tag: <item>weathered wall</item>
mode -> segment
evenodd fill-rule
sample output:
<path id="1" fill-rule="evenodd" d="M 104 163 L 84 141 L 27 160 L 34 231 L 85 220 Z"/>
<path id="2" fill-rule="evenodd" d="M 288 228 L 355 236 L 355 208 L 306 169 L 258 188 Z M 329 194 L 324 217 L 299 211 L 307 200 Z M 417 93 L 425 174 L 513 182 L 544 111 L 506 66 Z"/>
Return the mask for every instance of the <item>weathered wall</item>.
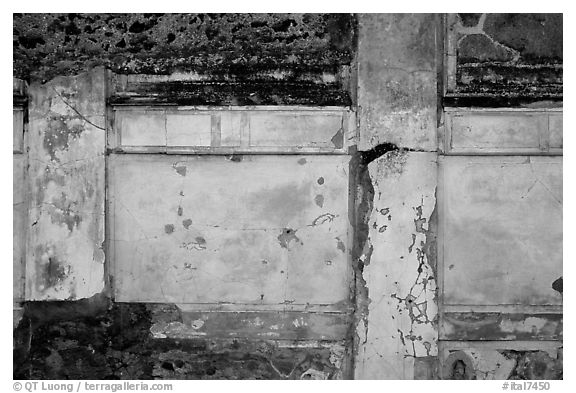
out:
<path id="1" fill-rule="evenodd" d="M 562 157 L 534 157 L 447 157 L 442 164 L 443 186 L 444 260 L 445 266 L 443 300 L 445 304 L 520 305 L 557 305 L 562 303 L 562 295 L 552 288 L 552 283 L 562 275 Z M 466 229 L 474 227 L 477 236 L 469 237 Z M 522 268 L 518 267 L 518 260 L 522 260 Z"/>
<path id="2" fill-rule="evenodd" d="M 348 208 L 348 156 L 329 156 L 239 156 L 233 161 L 225 156 L 114 155 L 110 159 L 109 214 L 113 231 L 109 236 L 114 245 L 110 257 L 115 261 L 114 276 L 116 299 L 120 301 L 255 304 L 263 308 L 284 304 L 307 306 L 341 304 L 345 310 L 349 297 L 348 228 L 347 212 Z"/>
<path id="3" fill-rule="evenodd" d="M 261 105 L 286 103 L 291 104 L 318 105 L 317 100 L 323 100 L 326 105 L 350 105 L 350 69 L 354 57 L 355 33 L 355 18 L 349 14 L 14 14 L 14 76 L 24 79 L 50 80 L 53 76 L 76 73 L 91 67 L 102 65 L 118 73 L 129 74 L 156 74 L 191 73 L 193 77 L 187 84 L 171 83 L 168 88 L 171 95 L 178 95 L 179 89 L 196 104 L 234 105 L 243 104 Z"/>
<path id="4" fill-rule="evenodd" d="M 25 179 L 27 160 L 24 141 L 26 109 L 23 103 L 26 92 L 26 87 L 24 82 L 18 79 L 14 78 L 13 83 L 14 108 L 13 109 L 13 195 L 13 245 L 12 249 L 13 257 L 13 326 L 15 327 L 20 319 L 23 311 L 20 304 L 24 298 L 24 275 L 25 264 L 24 264 L 26 248 L 27 206 L 26 199 L 27 191 Z"/>
<path id="5" fill-rule="evenodd" d="M 356 230 L 357 252 L 354 257 L 359 266 L 356 293 L 357 297 L 355 379 L 405 379 L 432 378 L 436 375 L 437 337 L 437 322 L 436 285 L 433 212 L 435 207 L 437 131 L 437 58 L 436 35 L 439 28 L 439 15 L 426 14 L 380 15 L 359 15 L 359 45 L 358 54 L 359 80 L 358 95 L 360 134 L 358 147 L 367 159 L 366 165 L 360 167 Z"/>
<path id="6" fill-rule="evenodd" d="M 429 151 L 436 150 L 437 73 L 436 52 L 436 34 L 440 25 L 439 15 L 429 14 L 363 14 L 359 16 L 358 71 L 358 103 L 361 127 L 359 149 L 366 150 L 383 143 L 393 143 L 400 147 Z"/>
<path id="7" fill-rule="evenodd" d="M 446 70 L 443 125 L 440 129 L 439 185 L 438 190 L 439 242 L 438 273 L 439 287 L 439 357 L 441 377 L 447 379 L 561 379 L 563 334 L 562 289 L 562 14 L 453 14 L 447 16 L 445 47 Z"/>
<path id="8" fill-rule="evenodd" d="M 452 16 L 448 27 L 454 33 L 449 42 L 449 50 L 456 58 L 456 69 L 449 71 L 454 73 L 454 82 L 449 91 L 459 96 L 521 96 L 542 99 L 554 99 L 562 96 L 563 26 L 563 14 L 459 14 Z"/>
<path id="9" fill-rule="evenodd" d="M 440 68 L 442 33 L 440 15 L 15 15 L 15 74 L 30 80 L 27 187 L 26 299 L 14 333 L 15 378 L 98 378 L 427 379 L 562 378 L 562 287 L 560 245 L 562 124 L 561 109 L 511 110 L 447 109 L 456 100 L 472 96 L 497 97 L 503 90 L 502 79 L 512 75 L 509 93 L 541 100 L 561 97 L 561 53 L 554 16 L 488 15 L 451 17 L 454 68 L 447 64 L 459 84 L 443 98 Z M 483 177 L 462 169 L 447 182 L 439 165 L 462 155 L 522 154 L 517 170 L 510 166 Z M 549 251 L 530 249 L 525 258 L 533 268 L 524 273 L 503 241 L 531 244 L 537 234 L 530 219 L 546 225 Z M 242 107 L 242 105 L 336 105 L 340 108 L 308 108 L 291 119 L 287 108 Z M 359 136 L 347 106 L 354 102 L 357 81 Z M 457 223 L 450 236 L 460 242 L 445 244 L 443 222 Z M 106 239 L 114 241 L 104 259 L 104 211 L 108 212 Z M 106 80 L 103 68 L 83 72 L 94 65 L 104 65 L 118 73 Z M 503 199 L 512 207 L 488 221 Z M 235 105 L 234 109 L 187 107 L 200 104 Z M 505 290 L 507 273 L 523 291 Z M 456 263 L 445 263 L 444 246 L 458 257 Z M 480 221 L 479 236 L 462 236 Z M 475 248 L 485 252 L 468 261 L 468 253 Z M 261 180 L 242 186 L 253 172 Z M 212 154 L 194 159 L 173 154 Z M 499 260 L 486 244 L 499 245 Z M 496 222 L 502 236 L 491 240 Z M 106 146 L 111 157 L 104 173 Z M 534 159 L 533 154 L 557 156 Z M 516 231 L 517 222 L 528 223 Z"/>
<path id="10" fill-rule="evenodd" d="M 91 298 L 73 302 L 32 302 L 27 304 L 24 318 L 15 332 L 14 379 L 328 379 L 341 378 L 345 348 L 337 345 L 309 347 L 287 346 L 281 341 L 247 339 L 242 337 L 217 340 L 203 337 L 168 337 L 160 335 L 156 327 L 160 325 L 182 326 L 183 320 L 177 307 L 171 305 L 112 303 L 104 296 L 98 295 Z"/>
<path id="11" fill-rule="evenodd" d="M 44 85 L 30 85 L 29 182 L 31 208 L 27 216 L 30 233 L 27 260 L 26 301 L 15 331 L 15 369 L 17 378 L 190 378 L 342 379 L 350 376 L 350 273 L 348 255 L 348 157 L 345 153 L 349 112 L 344 109 L 320 110 L 306 109 L 300 118 L 300 131 L 284 139 L 286 116 L 294 116 L 294 110 L 253 111 L 244 113 L 181 111 L 134 111 L 133 117 L 110 117 L 104 123 L 105 83 L 103 68 L 76 76 L 60 77 Z M 208 145 L 216 131 L 235 134 L 240 123 L 249 125 L 231 145 L 248 149 L 291 149 L 308 155 L 258 156 L 247 155 L 191 156 L 159 155 L 145 143 L 151 138 L 175 142 L 176 147 L 204 147 L 202 123 L 185 121 L 208 116 Z M 113 156 L 107 160 L 108 183 L 104 184 L 105 124 L 131 147 L 148 154 Z M 108 201 L 107 241 L 114 245 L 104 261 L 104 190 Z M 165 127 L 150 127 L 159 112 Z M 279 139 L 261 133 L 276 126 Z M 322 144 L 310 130 L 322 130 Z M 245 180 L 256 175 L 247 188 Z M 316 157 L 319 147 L 325 155 Z M 121 143 L 115 154 L 123 153 Z"/>
<path id="12" fill-rule="evenodd" d="M 45 84 L 34 83 L 29 86 L 29 115 L 27 184 L 29 184 L 27 229 L 28 233 L 26 252 L 26 300 L 72 300 L 90 297 L 104 290 L 104 239 L 105 164 L 104 157 L 106 142 L 105 119 L 105 73 L 102 67 L 91 72 L 69 77 L 59 77 Z"/>
<path id="13" fill-rule="evenodd" d="M 437 356 L 437 320 L 435 256 L 435 237 L 429 233 L 435 207 L 436 171 L 436 155 L 432 153 L 416 153 L 392 150 L 368 165 L 369 176 L 374 188 L 371 212 L 368 221 L 368 239 L 360 259 L 363 264 L 363 276 L 369 299 L 365 319 L 360 321 L 356 331 L 359 343 L 357 350 L 355 379 L 414 379 L 419 371 L 420 363 Z"/>

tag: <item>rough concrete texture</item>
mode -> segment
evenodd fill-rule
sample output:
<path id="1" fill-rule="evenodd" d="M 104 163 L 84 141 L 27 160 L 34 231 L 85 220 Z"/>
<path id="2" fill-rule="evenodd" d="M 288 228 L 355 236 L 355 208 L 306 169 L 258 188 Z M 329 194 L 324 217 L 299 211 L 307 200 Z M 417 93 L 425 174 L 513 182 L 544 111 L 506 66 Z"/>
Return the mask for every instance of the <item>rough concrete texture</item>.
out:
<path id="1" fill-rule="evenodd" d="M 444 361 L 443 376 L 444 379 L 491 380 L 499 380 L 508 379 L 514 369 L 516 362 L 512 359 L 507 358 L 495 350 L 485 350 L 471 349 L 452 352 Z"/>
<path id="2" fill-rule="evenodd" d="M 400 147 L 427 150 L 436 150 L 437 73 L 436 66 L 436 30 L 439 25 L 439 16 L 430 14 L 360 14 L 359 20 L 358 69 L 358 103 L 362 132 L 360 137 L 359 150 L 367 150 L 382 143 L 393 143 Z"/>
<path id="3" fill-rule="evenodd" d="M 188 339 L 153 338 L 153 326 L 161 322 L 179 320 L 178 308 L 168 305 L 112 303 L 99 295 L 92 298 L 73 302 L 31 302 L 26 305 L 26 313 L 20 325 L 15 331 L 15 341 L 19 344 L 14 352 L 14 379 L 21 379 L 337 379 L 342 378 L 346 367 L 342 359 L 345 353 L 344 344 L 333 343 L 329 345 L 314 343 L 304 346 L 291 345 L 289 341 L 246 340 L 241 338 L 227 339 L 207 339 L 200 337 Z"/>
<path id="4" fill-rule="evenodd" d="M 291 103 L 309 103 L 309 97 L 322 98 L 320 93 L 325 94 L 324 100 L 337 104 L 346 104 L 349 100 L 348 88 L 349 80 L 348 72 L 355 50 L 355 17 L 350 14 L 15 14 L 13 19 L 14 63 L 14 74 L 24 79 L 35 78 L 48 81 L 54 76 L 81 72 L 87 68 L 102 65 L 118 73 L 137 74 L 171 74 L 177 72 L 191 72 L 207 76 L 208 82 L 185 86 L 189 95 L 196 91 L 199 100 L 215 104 L 228 104 L 236 98 L 249 104 L 271 104 L 284 103 L 283 96 Z M 260 95 L 260 102 L 252 101 L 254 95 Z M 323 79 L 327 74 L 333 78 L 329 81 Z M 291 90 L 296 98 L 290 101 Z M 169 89 L 177 90 L 174 84 Z"/>
<path id="5" fill-rule="evenodd" d="M 562 34 L 563 18 L 562 14 L 459 14 L 456 20 L 455 32 L 457 44 L 456 94 L 473 95 L 535 96 L 543 99 L 562 95 L 562 84 L 563 38 Z"/>
<path id="6" fill-rule="evenodd" d="M 442 379 L 467 380 L 552 380 L 563 378 L 563 362 L 560 349 L 558 356 L 555 358 L 545 351 L 532 350 L 504 350 L 472 348 L 450 352 L 443 361 L 442 374 Z"/>
<path id="7" fill-rule="evenodd" d="M 437 320 L 434 219 L 436 180 L 436 155 L 432 153 L 405 152 L 400 150 L 388 152 L 368 165 L 368 169 L 374 189 L 373 207 L 370 215 L 368 241 L 360 258 L 364 263 L 363 276 L 368 293 L 368 310 L 356 329 L 359 344 L 355 365 L 355 379 L 413 379 L 415 374 L 415 358 L 437 356 Z"/>
<path id="8" fill-rule="evenodd" d="M 105 137 L 104 119 L 105 109 L 105 76 L 104 69 L 100 68 L 74 77 L 59 77 L 46 84 L 32 83 L 29 88 L 29 164 L 27 181 L 30 191 L 28 196 L 29 210 L 27 225 L 28 237 L 26 259 L 26 300 L 71 300 L 89 297 L 104 290 L 104 209 L 105 175 L 104 163 Z"/>

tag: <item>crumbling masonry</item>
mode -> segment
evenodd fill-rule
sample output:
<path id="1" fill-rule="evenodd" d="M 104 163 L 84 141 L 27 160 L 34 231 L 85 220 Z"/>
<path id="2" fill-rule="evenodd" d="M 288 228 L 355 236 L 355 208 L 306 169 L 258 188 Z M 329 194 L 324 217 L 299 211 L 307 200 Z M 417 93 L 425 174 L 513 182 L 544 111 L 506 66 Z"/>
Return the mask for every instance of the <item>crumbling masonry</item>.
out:
<path id="1" fill-rule="evenodd" d="M 562 14 L 14 14 L 14 379 L 562 379 Z"/>

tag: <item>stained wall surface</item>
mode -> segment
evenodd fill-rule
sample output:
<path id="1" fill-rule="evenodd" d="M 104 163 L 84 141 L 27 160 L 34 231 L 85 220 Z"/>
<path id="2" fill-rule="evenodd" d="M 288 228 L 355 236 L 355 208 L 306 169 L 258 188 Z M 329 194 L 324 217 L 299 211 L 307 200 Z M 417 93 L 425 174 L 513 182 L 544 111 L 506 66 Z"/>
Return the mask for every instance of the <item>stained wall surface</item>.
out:
<path id="1" fill-rule="evenodd" d="M 537 100 L 552 99 L 562 99 L 563 66 L 563 14 L 544 14 L 532 13 L 530 14 L 453 14 L 449 16 L 447 25 L 448 31 L 447 49 L 449 57 L 454 57 L 450 64 L 448 92 L 457 97 L 471 96 L 488 97 L 531 97 Z"/>
<path id="2" fill-rule="evenodd" d="M 436 15 L 432 14 L 290 15 L 80 15 L 15 15 L 15 75 L 27 79 L 28 92 L 15 91 L 14 152 L 14 296 L 14 378 L 99 379 L 562 379 L 562 165 L 561 50 L 557 15 Z M 513 82 L 509 96 L 532 99 L 530 108 L 499 100 L 506 77 Z M 462 99 L 490 98 L 480 106 Z M 537 39 L 525 43 L 530 31 L 539 31 Z M 17 282 L 22 261 L 25 280 Z"/>
<path id="3" fill-rule="evenodd" d="M 102 68 L 73 77 L 60 77 L 46 84 L 34 83 L 29 86 L 29 105 L 28 160 L 27 181 L 29 189 L 29 211 L 27 221 L 28 236 L 26 250 L 26 300 L 74 300 L 88 297 L 104 291 L 104 216 L 105 170 L 104 156 L 106 143 L 105 118 L 105 74 Z"/>
<path id="4" fill-rule="evenodd" d="M 264 307 L 284 304 L 303 305 L 335 305 L 348 303 L 350 274 L 348 259 L 348 156 L 240 156 L 236 162 L 224 156 L 188 156 L 120 155 L 108 161 L 111 168 L 109 209 L 113 230 L 112 236 L 116 300 L 163 303 L 213 303 L 256 304 Z"/>

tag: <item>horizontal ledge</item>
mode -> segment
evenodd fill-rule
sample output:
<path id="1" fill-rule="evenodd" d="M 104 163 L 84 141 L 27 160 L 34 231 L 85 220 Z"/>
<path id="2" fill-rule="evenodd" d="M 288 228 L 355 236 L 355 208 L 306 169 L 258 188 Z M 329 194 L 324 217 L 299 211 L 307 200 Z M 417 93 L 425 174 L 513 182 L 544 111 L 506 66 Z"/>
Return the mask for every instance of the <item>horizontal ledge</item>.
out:
<path id="1" fill-rule="evenodd" d="M 315 106 L 293 105 L 283 105 L 241 106 L 221 105 L 223 106 L 211 105 L 200 105 L 196 106 L 192 105 L 162 104 L 152 105 L 148 104 L 144 104 L 139 105 L 127 103 L 128 104 L 111 104 L 112 109 L 122 111 L 128 111 L 133 109 L 140 110 L 145 107 L 147 107 L 151 110 L 163 110 L 176 107 L 176 111 L 287 111 L 292 112 L 296 111 L 327 112 L 333 112 L 352 111 L 352 108 L 348 106 Z"/>
<path id="2" fill-rule="evenodd" d="M 456 112 L 456 113 L 461 112 L 468 114 L 472 113 L 477 114 L 488 113 L 486 114 L 495 113 L 508 113 L 512 112 L 525 113 L 548 113 L 552 112 L 556 113 L 558 112 L 563 113 L 563 106 L 558 106 L 556 107 L 509 107 L 493 108 L 489 107 L 485 108 L 481 107 L 445 107 L 444 111 L 449 113 Z"/>
<path id="3" fill-rule="evenodd" d="M 446 305 L 447 304 L 441 306 L 442 312 L 461 312 L 480 313 L 493 312 L 505 314 L 514 313 L 563 313 L 563 305 L 521 305 L 513 304 L 491 305 L 464 305 L 460 304 Z"/>
<path id="4" fill-rule="evenodd" d="M 563 69 L 563 63 L 524 64 L 508 64 L 504 62 L 490 62 L 462 62 L 458 64 L 458 68 L 488 68 L 488 67 L 504 69 L 531 69 L 535 70 L 546 69 Z"/>
<path id="5" fill-rule="evenodd" d="M 521 340 L 530 341 L 563 339 L 563 314 L 555 313 L 538 313 L 518 312 L 514 313 L 492 312 L 443 312 L 440 319 L 439 330 L 439 338 L 443 339 L 464 341 L 473 340 L 479 340 L 508 341 Z"/>
<path id="6" fill-rule="evenodd" d="M 510 350 L 541 350 L 550 352 L 556 356 L 555 354 L 558 349 L 563 346 L 563 340 L 549 340 L 527 341 L 523 340 L 509 341 L 481 340 L 473 340 L 459 341 L 438 339 L 439 352 L 444 351 L 468 349 Z"/>
<path id="7" fill-rule="evenodd" d="M 124 147 L 106 150 L 110 154 L 154 154 L 177 155 L 212 155 L 219 156 L 242 155 L 297 155 L 306 154 L 329 155 L 348 155 L 348 152 L 344 150 L 338 150 L 326 148 L 300 148 L 296 147 L 292 148 L 246 148 L 242 149 L 238 148 L 193 148 L 189 147 L 183 148 L 179 148 L 156 146 L 144 147 L 122 146 Z"/>
<path id="8" fill-rule="evenodd" d="M 354 310 L 351 305 L 321 304 L 267 304 L 225 303 L 168 303 L 174 304 L 184 312 L 219 312 L 242 313 L 265 312 L 285 312 L 308 313 L 345 314 L 351 314 Z M 160 303 L 153 302 L 116 300 L 115 303 L 130 303 L 149 304 L 151 305 Z"/>
<path id="9" fill-rule="evenodd" d="M 483 151 L 479 150 L 461 151 L 455 151 L 453 150 L 448 152 L 438 153 L 441 156 L 517 156 L 519 157 L 534 156 L 563 157 L 563 149 L 552 149 L 549 151 L 533 151 L 523 150 L 517 149 L 519 150 L 499 151 Z"/>
<path id="10" fill-rule="evenodd" d="M 442 105 L 445 110 L 450 107 L 465 107 L 494 108 L 499 109 L 515 107 L 518 108 L 532 108 L 538 105 L 542 106 L 538 109 L 543 109 L 544 105 L 549 106 L 558 107 L 562 107 L 563 98 L 562 94 L 547 94 L 521 95 L 523 94 L 503 96 L 495 87 L 492 92 L 475 93 L 463 91 L 447 93 L 442 100 Z"/>
<path id="11" fill-rule="evenodd" d="M 319 348 L 323 349 L 328 348 L 332 348 L 336 344 L 346 346 L 351 340 L 347 338 L 333 339 L 284 339 L 272 337 L 271 338 L 265 337 L 209 337 L 200 335 L 195 337 L 188 337 L 189 340 L 209 340 L 214 343 L 225 343 L 231 341 L 231 340 L 243 343 L 252 342 L 252 343 L 263 342 L 272 343 L 276 348 L 299 349 L 314 349 Z M 177 339 L 183 339 L 181 338 L 168 337 L 164 338 L 152 338 L 152 340 Z"/>

